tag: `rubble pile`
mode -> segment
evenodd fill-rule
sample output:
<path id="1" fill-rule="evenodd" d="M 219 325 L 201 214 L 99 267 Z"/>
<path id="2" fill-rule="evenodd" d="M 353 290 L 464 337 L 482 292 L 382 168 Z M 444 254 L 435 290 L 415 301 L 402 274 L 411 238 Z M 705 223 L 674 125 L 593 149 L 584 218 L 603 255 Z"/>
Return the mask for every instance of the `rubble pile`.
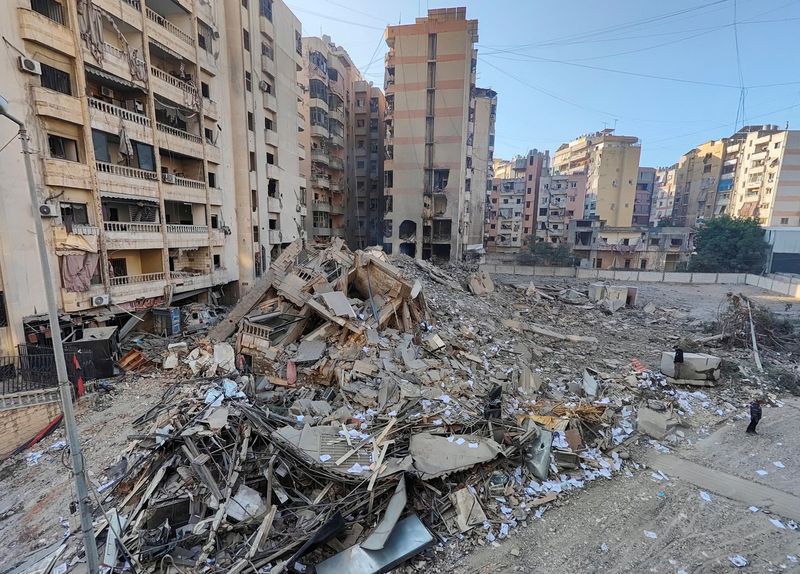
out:
<path id="1" fill-rule="evenodd" d="M 171 344 L 162 363 L 178 376 L 168 395 L 136 422 L 144 429 L 104 479 L 107 540 L 120 541 L 114 565 L 127 561 L 139 568 L 193 569 L 208 572 L 276 571 L 315 563 L 318 572 L 357 572 L 366 555 L 372 572 L 412 557 L 437 541 L 468 536 L 483 543 L 505 538 L 514 527 L 539 517 L 563 493 L 622 470 L 623 458 L 616 450 L 634 431 L 637 390 L 608 375 L 587 369 L 579 379 L 543 380 L 531 349 L 520 335 L 592 345 L 595 337 L 562 334 L 535 323 L 517 320 L 499 334 L 483 325 L 484 316 L 460 317 L 453 296 L 471 298 L 463 283 L 484 296 L 493 292 L 490 277 L 448 274 L 428 263 L 411 263 L 419 279 L 391 264 L 380 250 L 351 252 L 336 240 L 323 250 L 291 245 L 229 315 L 210 329 L 207 339 L 192 349 Z M 531 288 L 523 295 L 535 305 L 556 297 Z M 428 297 L 451 300 L 430 312 Z M 409 261 L 398 261 L 407 272 Z"/>

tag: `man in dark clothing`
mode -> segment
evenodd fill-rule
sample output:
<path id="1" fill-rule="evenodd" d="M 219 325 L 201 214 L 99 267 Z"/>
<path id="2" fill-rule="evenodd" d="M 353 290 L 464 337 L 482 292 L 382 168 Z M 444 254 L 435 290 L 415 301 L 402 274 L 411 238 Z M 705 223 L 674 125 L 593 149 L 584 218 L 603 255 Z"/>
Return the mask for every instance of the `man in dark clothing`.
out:
<path id="1" fill-rule="evenodd" d="M 758 434 L 756 431 L 756 427 L 762 417 L 761 399 L 757 399 L 750 403 L 750 415 L 751 419 L 746 431 L 747 434 Z"/>
<path id="2" fill-rule="evenodd" d="M 676 346 L 674 349 L 674 379 L 681 379 L 681 368 L 684 362 L 684 352 L 681 348 Z"/>

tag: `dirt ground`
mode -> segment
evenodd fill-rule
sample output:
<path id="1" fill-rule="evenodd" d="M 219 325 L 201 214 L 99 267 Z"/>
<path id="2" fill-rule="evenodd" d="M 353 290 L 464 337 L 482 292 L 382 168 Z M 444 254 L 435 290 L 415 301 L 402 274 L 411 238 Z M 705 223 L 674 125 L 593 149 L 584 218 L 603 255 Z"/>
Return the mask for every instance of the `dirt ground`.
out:
<path id="1" fill-rule="evenodd" d="M 543 516 L 511 531 L 510 537 L 496 547 L 488 542 L 460 555 L 442 548 L 432 570 L 441 572 L 478 573 L 681 573 L 722 573 L 736 570 L 727 557 L 739 553 L 749 561 L 748 572 L 800 572 L 800 564 L 787 556 L 800 556 L 800 531 L 790 529 L 789 519 L 800 522 L 800 517 L 749 511 L 747 501 L 725 496 L 723 478 L 732 475 L 800 498 L 800 434 L 797 429 L 800 400 L 785 398 L 782 407 L 766 409 L 759 437 L 744 436 L 743 404 L 731 400 L 731 412 L 709 418 L 696 417 L 685 431 L 686 439 L 672 454 L 720 473 L 720 491 L 703 487 L 712 496 L 709 503 L 700 496 L 701 489 L 691 481 L 670 476 L 658 481 L 651 476 L 656 468 L 645 468 L 655 452 L 642 440 L 631 448 L 630 474 L 596 482 L 570 495 Z M 493 295 L 479 308 L 471 295 L 457 300 L 428 293 L 429 303 L 451 312 L 453 318 L 474 323 L 477 328 L 508 332 L 499 321 L 512 316 L 541 323 L 568 333 L 596 335 L 600 343 L 575 349 L 564 343 L 542 342 L 545 355 L 537 361 L 546 380 L 571 377 L 586 365 L 601 368 L 627 365 L 633 357 L 656 370 L 661 352 L 683 336 L 702 333 L 702 322 L 713 321 L 728 291 L 742 292 L 784 316 L 800 320 L 800 304 L 749 286 L 639 284 L 637 309 L 625 309 L 609 317 L 597 310 L 579 311 L 567 305 L 559 311 L 509 304 L 509 292 Z M 61 540 L 72 494 L 70 477 L 61 462 L 61 451 L 49 449 L 64 438 L 61 430 L 30 450 L 43 453 L 37 464 L 28 465 L 25 453 L 0 464 L 0 539 L 0 571 L 4 571 L 32 551 Z M 158 401 L 169 382 L 158 377 L 123 379 L 114 395 L 91 395 L 76 407 L 88 470 L 96 488 L 103 482 L 105 470 L 128 445 L 134 419 Z M 586 287 L 586 283 L 536 278 L 536 284 Z M 741 363 L 751 363 L 750 353 L 744 350 L 728 354 Z M 531 278 L 497 277 L 498 283 L 527 284 Z M 729 382 L 706 392 L 736 395 Z M 660 309 L 654 315 L 643 312 L 641 308 L 651 300 Z M 779 518 L 786 527 L 776 528 L 768 518 Z M 655 539 L 646 537 L 645 530 L 657 534 Z M 759 468 L 769 473 L 763 477 L 755 473 Z"/>

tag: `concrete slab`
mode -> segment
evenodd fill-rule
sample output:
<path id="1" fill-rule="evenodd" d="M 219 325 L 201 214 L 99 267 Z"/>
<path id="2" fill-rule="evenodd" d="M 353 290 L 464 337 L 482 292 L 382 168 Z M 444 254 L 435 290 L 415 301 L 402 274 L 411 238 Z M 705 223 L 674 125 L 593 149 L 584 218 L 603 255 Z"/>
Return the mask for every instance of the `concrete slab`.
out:
<path id="1" fill-rule="evenodd" d="M 692 273 L 691 279 L 691 283 L 698 284 L 712 284 L 717 282 L 717 273 Z"/>

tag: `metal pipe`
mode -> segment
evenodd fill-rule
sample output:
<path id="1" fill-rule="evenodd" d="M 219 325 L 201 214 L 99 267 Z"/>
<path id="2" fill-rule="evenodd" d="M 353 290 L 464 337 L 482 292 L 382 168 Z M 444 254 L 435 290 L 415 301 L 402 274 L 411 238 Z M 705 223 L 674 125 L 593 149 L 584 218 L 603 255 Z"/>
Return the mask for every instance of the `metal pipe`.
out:
<path id="1" fill-rule="evenodd" d="M 61 336 L 56 298 L 49 265 L 43 227 L 38 207 L 39 201 L 35 184 L 28 133 L 24 123 L 7 112 L 7 101 L 0 97 L 0 113 L 18 125 L 31 203 L 32 213 L 34 220 L 40 261 L 48 309 L 48 313 L 63 416 L 69 446 L 73 472 L 77 491 L 80 516 L 88 569 L 91 574 L 99 574 L 99 557 L 94 533 L 87 479 L 72 402 L 72 386 L 68 377 Z"/>

